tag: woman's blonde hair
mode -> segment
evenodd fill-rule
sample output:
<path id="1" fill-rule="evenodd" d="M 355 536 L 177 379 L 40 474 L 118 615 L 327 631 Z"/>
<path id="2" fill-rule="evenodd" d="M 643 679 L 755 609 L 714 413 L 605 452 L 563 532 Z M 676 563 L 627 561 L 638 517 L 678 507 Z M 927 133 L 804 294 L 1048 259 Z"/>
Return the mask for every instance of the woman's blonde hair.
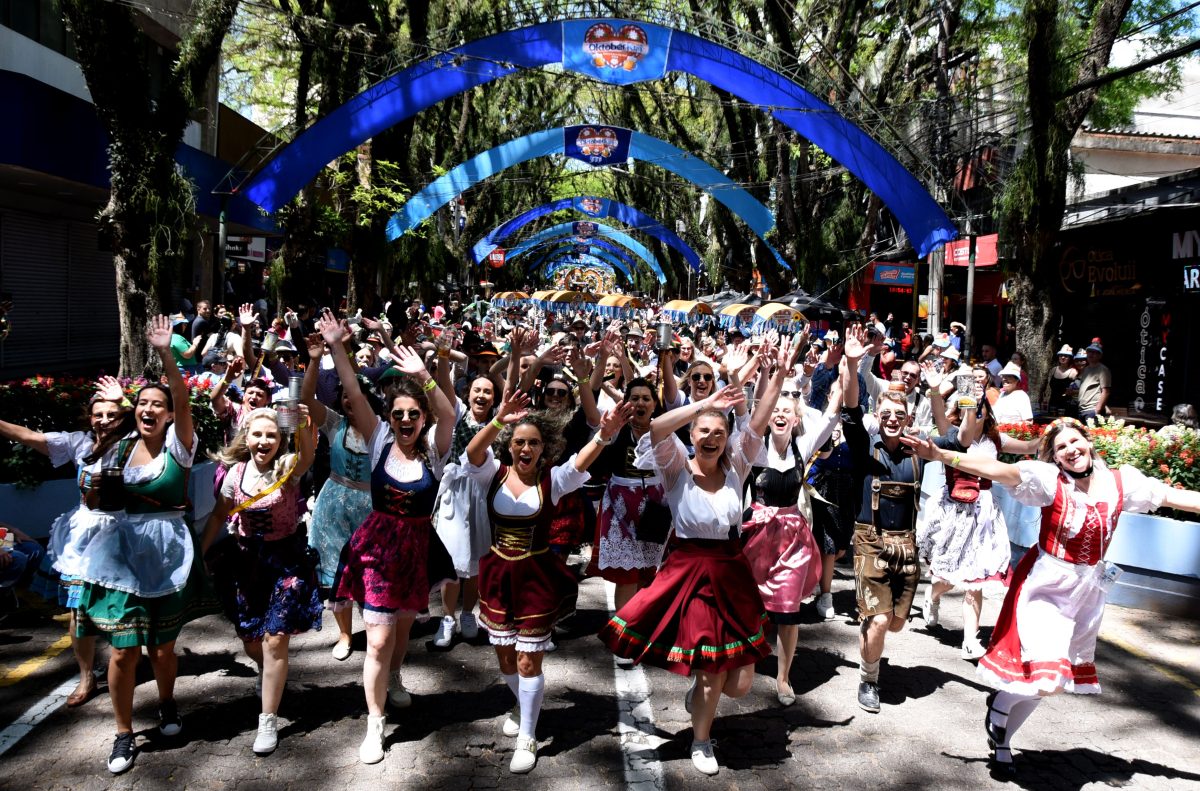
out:
<path id="1" fill-rule="evenodd" d="M 278 413 L 274 408 L 262 407 L 253 410 L 246 415 L 231 442 L 217 451 L 209 453 L 209 457 L 213 460 L 230 467 L 240 462 L 248 462 L 251 458 L 247 437 L 250 425 L 254 420 L 263 418 L 271 420 L 278 427 Z M 286 438 L 281 430 L 280 441 L 271 469 L 264 476 L 265 482 L 272 483 L 280 478 L 285 472 L 287 465 Z"/>

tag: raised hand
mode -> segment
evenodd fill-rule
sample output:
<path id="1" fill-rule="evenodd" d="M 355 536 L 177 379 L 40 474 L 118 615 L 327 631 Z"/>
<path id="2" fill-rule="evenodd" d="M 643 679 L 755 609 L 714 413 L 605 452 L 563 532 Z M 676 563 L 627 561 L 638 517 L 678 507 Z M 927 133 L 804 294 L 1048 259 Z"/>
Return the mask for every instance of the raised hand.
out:
<path id="1" fill-rule="evenodd" d="M 496 419 L 506 425 L 510 425 L 519 421 L 528 414 L 528 408 L 531 401 L 529 395 L 519 390 L 514 390 L 507 393 L 497 408 Z"/>
<path id="2" fill-rule="evenodd" d="M 410 347 L 402 346 L 397 348 L 396 366 L 402 372 L 408 375 L 417 375 L 426 371 L 423 357 Z"/>
<path id="3" fill-rule="evenodd" d="M 243 357 L 239 356 L 233 359 L 228 365 L 226 373 L 226 378 L 230 381 L 236 380 L 244 371 L 247 363 Z"/>
<path id="4" fill-rule="evenodd" d="M 147 338 L 153 348 L 161 350 L 166 350 L 170 348 L 172 331 L 169 319 L 163 315 L 158 315 L 150 319 L 147 326 Z"/>
<path id="5" fill-rule="evenodd" d="M 919 435 L 902 434 L 899 438 L 900 442 L 911 449 L 915 455 L 925 460 L 930 461 L 940 460 L 940 449 L 930 440 Z"/>
<path id="6" fill-rule="evenodd" d="M 310 360 L 315 361 L 320 360 L 324 352 L 325 345 L 324 340 L 320 332 L 315 332 L 308 335 L 305 340 Z"/>
<path id="7" fill-rule="evenodd" d="M 109 376 L 103 376 L 98 380 L 97 387 L 97 394 L 101 400 L 119 403 L 125 398 L 125 393 L 119 382 L 115 377 Z"/>
<path id="8" fill-rule="evenodd" d="M 707 399 L 708 405 L 714 408 L 722 410 L 726 410 L 744 402 L 745 398 L 744 392 L 740 386 L 730 385 L 726 385 L 712 395 Z"/>
<path id="9" fill-rule="evenodd" d="M 325 308 L 316 322 L 316 328 L 325 342 L 332 346 L 342 343 L 343 337 L 343 328 L 329 310 Z"/>
<path id="10" fill-rule="evenodd" d="M 567 346 L 551 345 L 541 356 L 542 365 L 560 365 L 566 358 L 569 350 Z"/>
<path id="11" fill-rule="evenodd" d="M 592 367 L 588 358 L 582 353 L 578 347 L 574 347 L 570 351 L 568 363 L 578 382 L 582 383 L 586 381 L 590 375 Z"/>
<path id="12" fill-rule="evenodd" d="M 867 352 L 866 335 L 866 331 L 860 323 L 855 325 L 847 326 L 845 331 L 846 337 L 843 346 L 844 353 L 847 358 L 856 363 Z"/>
<path id="13" fill-rule="evenodd" d="M 600 436 L 606 441 L 611 441 L 632 416 L 634 409 L 632 405 L 623 400 L 602 415 L 599 431 Z"/>
<path id="14" fill-rule="evenodd" d="M 938 389 L 943 382 L 944 376 L 931 359 L 922 365 L 923 371 L 923 376 L 928 386 L 934 389 Z"/>
<path id="15" fill-rule="evenodd" d="M 251 304 L 247 303 L 239 306 L 238 316 L 239 324 L 244 327 L 252 326 L 259 318 Z"/>

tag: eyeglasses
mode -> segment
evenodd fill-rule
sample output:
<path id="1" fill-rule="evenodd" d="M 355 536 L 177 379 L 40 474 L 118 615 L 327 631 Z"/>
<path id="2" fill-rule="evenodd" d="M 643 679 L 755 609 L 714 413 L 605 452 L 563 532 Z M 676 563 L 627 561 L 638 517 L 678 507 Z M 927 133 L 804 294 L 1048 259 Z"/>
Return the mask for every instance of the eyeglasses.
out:
<path id="1" fill-rule="evenodd" d="M 690 376 L 692 382 L 711 381 L 715 378 L 713 374 L 707 374 L 695 373 Z"/>
<path id="2" fill-rule="evenodd" d="M 422 412 L 418 409 L 411 409 L 407 410 L 395 410 L 391 412 L 391 418 L 394 420 L 403 420 L 406 418 L 411 421 L 415 421 L 422 417 Z"/>
<path id="3" fill-rule="evenodd" d="M 546 396 L 561 397 L 565 397 L 569 391 L 564 388 L 548 388 L 544 391 Z"/>
<path id="4" fill-rule="evenodd" d="M 780 395 L 784 397 L 799 398 L 803 397 L 803 392 L 800 390 L 781 390 Z"/>

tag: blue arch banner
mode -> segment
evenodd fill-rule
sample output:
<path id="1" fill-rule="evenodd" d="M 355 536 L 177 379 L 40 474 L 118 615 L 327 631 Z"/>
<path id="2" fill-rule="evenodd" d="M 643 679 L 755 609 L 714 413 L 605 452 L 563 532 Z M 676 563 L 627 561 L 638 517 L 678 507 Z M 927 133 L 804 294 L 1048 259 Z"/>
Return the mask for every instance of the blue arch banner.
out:
<path id="1" fill-rule="evenodd" d="M 565 255 L 591 255 L 606 260 L 633 282 L 632 270 L 638 265 L 620 248 L 602 239 L 590 240 L 590 244 L 582 244 L 566 242 L 561 238 L 544 242 L 527 252 L 533 253 L 534 249 L 545 247 L 546 251 L 528 266 L 526 271 L 530 273 L 545 265 L 548 260 Z"/>
<path id="2" fill-rule="evenodd" d="M 654 273 L 659 283 L 666 283 L 665 274 L 649 250 L 627 234 L 603 223 L 596 223 L 598 235 L 611 239 L 631 251 L 645 262 Z M 539 244 L 558 237 L 574 237 L 574 223 L 566 222 L 543 230 L 506 252 L 506 261 L 512 261 L 528 252 Z"/>
<path id="3" fill-rule="evenodd" d="M 905 230 L 920 257 L 957 236 L 956 228 L 918 180 L 876 141 L 827 104 L 787 77 L 725 46 L 684 32 L 640 21 L 616 19 L 587 19 L 547 22 L 478 39 L 404 69 L 370 87 L 304 131 L 272 158 L 244 185 L 243 193 L 265 210 L 274 211 L 306 185 L 329 162 L 378 133 L 443 100 L 522 70 L 557 64 L 605 83 L 622 84 L 661 77 L 676 70 L 688 73 L 762 109 L 824 150 L 880 197 Z M 589 37 L 588 31 L 604 25 Z"/>
<path id="4" fill-rule="evenodd" d="M 560 270 L 571 266 L 580 267 L 590 267 L 616 273 L 614 269 L 611 265 L 597 257 L 593 256 L 581 256 L 573 257 L 563 257 L 557 258 L 550 262 L 545 274 L 547 278 L 552 277 L 554 273 Z"/>
<path id="5" fill-rule="evenodd" d="M 591 196 L 580 196 L 572 198 L 566 198 L 531 209 L 505 222 L 479 240 L 471 249 L 475 264 L 481 263 L 500 242 L 525 225 L 538 218 L 557 211 L 572 210 L 589 217 L 598 218 L 610 217 L 649 235 L 675 249 L 681 254 L 693 271 L 699 272 L 701 266 L 698 254 L 675 233 L 650 216 L 635 208 L 614 200 Z"/>
<path id="6" fill-rule="evenodd" d="M 387 238 L 393 241 L 418 225 L 465 191 L 499 172 L 531 159 L 564 153 L 565 127 L 541 131 L 504 143 L 467 160 L 443 175 L 412 196 L 387 224 Z M 656 138 L 634 131 L 618 130 L 629 133 L 628 154 L 640 160 L 673 172 L 696 185 L 728 208 L 748 225 L 767 244 L 764 236 L 774 228 L 775 218 L 768 208 L 722 173 L 699 158 Z M 772 247 L 772 252 L 783 267 L 791 269 Z M 593 125 L 600 128 L 619 128 Z"/>

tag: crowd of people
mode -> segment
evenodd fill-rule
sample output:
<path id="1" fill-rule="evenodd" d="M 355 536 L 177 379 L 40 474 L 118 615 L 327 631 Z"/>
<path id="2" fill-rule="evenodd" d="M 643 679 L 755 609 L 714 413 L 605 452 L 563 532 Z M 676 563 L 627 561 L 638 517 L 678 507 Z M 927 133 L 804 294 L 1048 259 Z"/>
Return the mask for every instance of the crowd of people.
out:
<path id="1" fill-rule="evenodd" d="M 527 773 L 537 765 L 538 727 L 555 627 L 574 612 L 581 573 L 615 585 L 615 611 L 597 635 L 623 668 L 643 663 L 691 678 L 684 705 L 692 720 L 691 761 L 705 775 L 719 772 L 711 734 L 720 699 L 748 694 L 756 662 L 777 650 L 776 698 L 783 707 L 797 700 L 790 680 L 803 604 L 811 600 L 818 617 L 835 618 L 831 589 L 837 559 L 852 554 L 860 649 L 857 706 L 878 713 L 885 641 L 909 622 L 925 566 L 924 622 L 937 626 L 941 596 L 955 587 L 964 590 L 962 655 L 995 690 L 987 699 L 986 731 L 996 772 L 1015 772 L 1011 739 L 1044 695 L 1099 692 L 1094 647 L 1111 572 L 1104 556 L 1121 512 L 1169 507 L 1200 512 L 1200 494 L 1167 486 L 1128 467 L 1109 469 L 1097 455 L 1084 419 L 1104 414 L 1112 383 L 1098 338 L 1085 346 L 1080 367 L 1071 347 L 1060 348 L 1041 408 L 1057 416 L 1039 440 L 1019 440 L 1001 427 L 1034 417 L 1023 358 L 1002 365 L 987 345 L 979 365 L 966 364 L 962 325 L 924 339 L 873 318 L 836 329 L 752 334 L 737 328 L 676 328 L 667 338 L 653 325 L 523 307 L 505 312 L 478 302 L 424 313 L 419 303 L 378 318 L 302 308 L 269 321 L 261 304 L 230 310 L 200 302 L 195 318 L 155 316 L 147 334 L 165 373 L 128 400 L 116 380 L 102 378 L 88 407 L 86 431 L 40 432 L 0 420 L 0 435 L 76 467 L 81 502 L 52 525 L 47 560 L 59 575 L 81 678 L 68 706 L 91 698 L 97 636 L 109 641 L 108 685 L 117 731 L 106 767 L 124 773 L 137 756 L 132 719 L 136 665 L 145 646 L 154 670 L 162 735 L 178 736 L 185 726 L 174 696 L 177 637 L 191 619 L 222 612 L 258 669 L 256 755 L 275 751 L 291 636 L 320 628 L 327 608 L 336 627 L 331 659 L 350 659 L 356 609 L 367 634 L 362 676 L 367 718 L 358 758 L 368 764 L 385 760 L 387 716 L 412 704 L 402 673 L 414 622 L 441 608 L 435 646 L 485 633 L 515 704 L 500 727 L 514 742 L 510 771 Z M 225 444 L 205 450 L 218 464 L 214 507 L 205 524 L 188 529 L 187 480 L 198 450 L 185 372 L 207 384 Z M 1039 541 L 1012 570 L 1009 537 L 993 486 L 1043 513 Z M 989 646 L 978 639 L 984 595 L 1005 597 Z M 577 574 L 567 559 L 589 549 L 587 568 Z M 1030 459 L 1005 464 L 1002 453 Z"/>

